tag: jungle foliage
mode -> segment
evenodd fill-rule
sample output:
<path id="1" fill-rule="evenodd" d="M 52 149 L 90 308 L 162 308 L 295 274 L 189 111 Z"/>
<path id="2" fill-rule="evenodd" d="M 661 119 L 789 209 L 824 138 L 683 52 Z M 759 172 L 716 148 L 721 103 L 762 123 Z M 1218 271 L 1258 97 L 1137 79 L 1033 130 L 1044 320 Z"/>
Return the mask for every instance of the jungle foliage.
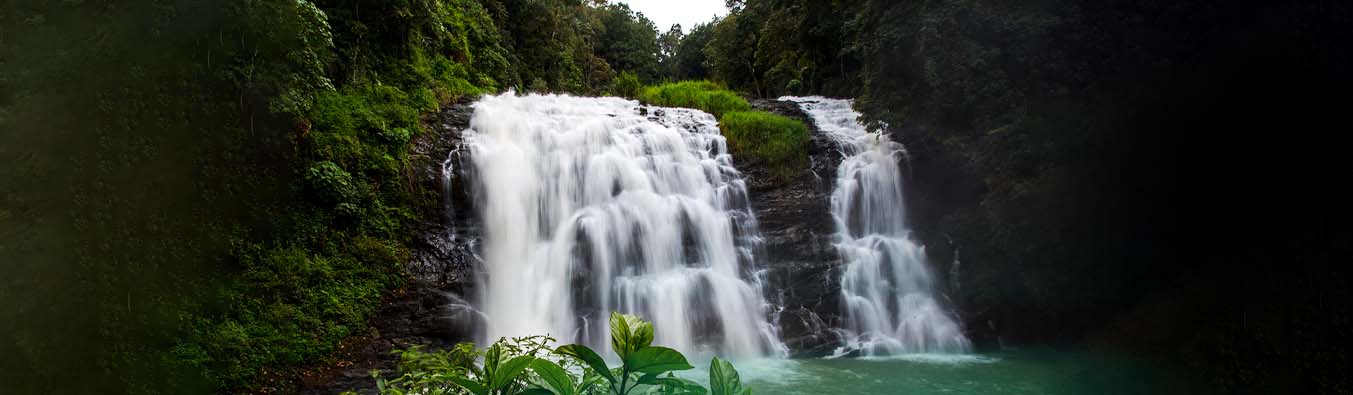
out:
<path id="1" fill-rule="evenodd" d="M 448 350 L 430 352 L 415 348 L 395 351 L 400 357 L 399 376 L 389 379 L 381 377 L 380 372 L 373 372 L 381 395 L 430 394 L 518 395 L 628 395 L 632 394 L 679 395 L 751 395 L 751 387 L 744 387 L 737 371 L 728 361 L 714 357 L 709 368 L 709 388 L 689 379 L 675 376 L 674 372 L 694 369 L 680 351 L 653 345 L 654 326 L 638 317 L 613 312 L 609 318 L 611 349 L 622 363 L 612 368 L 601 355 L 587 346 L 574 344 L 551 348 L 554 339 L 538 336 L 500 340 L 480 351 L 471 343 L 462 343 Z"/>
<path id="2" fill-rule="evenodd" d="M 140 2 L 18 2 L 0 9 L 0 154 L 0 262 L 0 332 L 0 383 L 5 393 L 204 393 L 250 385 L 262 372 L 282 370 L 328 357 L 340 339 L 362 332 L 385 294 L 405 284 L 410 222 L 426 207 L 410 177 L 408 146 L 423 130 L 421 116 L 459 98 L 510 89 L 597 94 L 621 71 L 645 79 L 658 79 L 657 31 L 650 22 L 622 5 L 565 0 L 261 0 L 210 2 L 168 0 Z M 69 380 L 71 370 L 81 371 L 82 380 Z"/>

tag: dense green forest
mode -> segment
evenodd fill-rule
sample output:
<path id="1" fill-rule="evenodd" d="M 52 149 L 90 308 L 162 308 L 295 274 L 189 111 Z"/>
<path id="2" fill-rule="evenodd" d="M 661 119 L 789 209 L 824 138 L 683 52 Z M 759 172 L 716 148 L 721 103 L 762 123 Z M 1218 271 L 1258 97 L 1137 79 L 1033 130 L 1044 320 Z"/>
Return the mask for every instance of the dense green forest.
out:
<path id="1" fill-rule="evenodd" d="M 0 393 L 206 393 L 247 386 L 261 374 L 324 360 L 344 338 L 361 333 L 384 295 L 403 286 L 413 219 L 439 215 L 440 203 L 413 185 L 407 144 L 423 130 L 422 117 L 451 102 L 504 91 L 630 96 L 657 103 L 675 100 L 659 83 L 701 79 L 751 98 L 812 94 L 852 98 L 869 122 L 909 146 L 916 186 L 907 192 L 920 236 L 942 261 L 962 259 L 953 301 L 989 340 L 1030 344 L 1097 338 L 1116 343 L 1182 333 L 1164 352 L 1181 351 L 1223 391 L 1347 390 L 1348 357 L 1319 344 L 1351 328 L 1338 263 L 1349 252 L 1344 210 L 1347 195 L 1309 187 L 1340 183 L 1348 168 L 1318 126 L 1339 113 L 1344 102 L 1314 100 L 1321 94 L 1347 94 L 1349 5 L 1327 1 L 1243 4 L 1192 1 L 1040 1 L 728 0 L 729 15 L 686 29 L 658 26 L 622 4 L 596 0 L 344 0 L 8 1 L 0 10 L 0 291 Z M 771 127 L 784 135 L 739 148 L 776 163 L 801 164 L 804 129 L 793 125 Z M 745 99 L 732 97 L 727 123 L 754 125 L 794 122 L 747 111 Z M 1113 321 L 1126 313 L 1166 317 L 1153 329 L 1114 332 Z M 1176 295 L 1183 311 L 1164 309 Z"/>
<path id="2" fill-rule="evenodd" d="M 409 219 L 437 207 L 410 187 L 406 144 L 420 130 L 419 115 L 462 97 L 509 89 L 596 94 L 609 85 L 618 68 L 653 80 L 658 75 L 656 28 L 625 6 L 566 1 L 285 1 L 21 2 L 5 6 L 0 33 L 4 175 L 1 295 L 8 301 L 0 314 L 5 389 L 35 394 L 58 388 L 81 392 L 205 392 L 242 385 L 261 371 L 324 358 L 343 337 L 360 332 L 385 292 L 402 284 Z M 77 366 L 81 380 L 69 380 Z"/>

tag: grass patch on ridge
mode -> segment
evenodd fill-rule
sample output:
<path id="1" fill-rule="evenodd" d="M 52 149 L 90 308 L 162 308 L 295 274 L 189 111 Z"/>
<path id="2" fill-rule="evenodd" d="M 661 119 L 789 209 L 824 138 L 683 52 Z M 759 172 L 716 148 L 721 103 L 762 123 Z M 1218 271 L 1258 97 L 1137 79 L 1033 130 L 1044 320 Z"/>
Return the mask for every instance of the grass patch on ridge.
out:
<path id="1" fill-rule="evenodd" d="M 748 111 L 752 109 L 751 105 L 740 96 L 709 81 L 684 81 L 647 87 L 640 92 L 637 99 L 650 104 L 660 106 L 695 108 L 711 114 L 720 119 L 726 113 L 736 111 Z"/>
<path id="2" fill-rule="evenodd" d="M 807 160 L 807 147 L 809 140 L 809 130 L 805 124 L 795 119 L 762 111 L 737 111 L 724 114 L 720 119 L 720 127 L 723 134 L 728 140 L 730 150 L 741 155 L 751 155 L 767 162 L 772 175 L 781 180 L 791 178 L 798 172 L 804 170 Z"/>
<path id="3" fill-rule="evenodd" d="M 801 121 L 764 111 L 754 110 L 749 101 L 711 81 L 685 81 L 645 87 L 636 98 L 651 105 L 692 108 L 707 112 L 718 118 L 722 134 L 727 138 L 730 151 L 739 156 L 754 158 L 764 162 L 773 177 L 781 181 L 791 178 L 806 167 L 809 136 L 808 127 Z"/>

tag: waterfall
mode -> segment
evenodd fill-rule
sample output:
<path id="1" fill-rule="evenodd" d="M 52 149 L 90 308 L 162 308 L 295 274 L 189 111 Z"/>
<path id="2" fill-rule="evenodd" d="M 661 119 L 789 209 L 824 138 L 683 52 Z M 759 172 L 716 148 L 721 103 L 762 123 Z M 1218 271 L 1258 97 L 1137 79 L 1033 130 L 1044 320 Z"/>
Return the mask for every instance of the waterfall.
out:
<path id="1" fill-rule="evenodd" d="M 753 357 L 784 352 L 767 315 L 768 308 L 756 276 L 753 253 L 760 240 L 741 174 L 734 168 L 714 117 L 701 111 L 669 108 L 641 108 L 637 102 L 618 98 L 587 98 L 551 95 L 519 96 L 509 93 L 479 100 L 464 136 L 470 156 L 475 208 L 483 223 L 483 263 L 477 286 L 487 323 L 482 340 L 492 341 L 502 337 L 548 334 L 563 343 L 580 342 L 606 353 L 610 343 L 606 316 L 612 311 L 635 314 L 652 321 L 657 329 L 655 343 L 690 353 Z"/>
<path id="2" fill-rule="evenodd" d="M 836 224 L 836 243 L 846 265 L 841 278 L 842 295 L 845 306 L 845 345 L 837 355 L 857 352 L 867 356 L 919 353 L 958 353 L 968 351 L 970 344 L 952 314 L 938 301 L 923 247 L 910 238 L 903 202 L 900 160 L 905 154 L 904 148 L 881 133 L 870 133 L 857 119 L 860 115 L 851 108 L 851 101 L 818 97 L 784 97 L 779 100 L 795 102 L 812 117 L 821 132 L 835 143 L 843 158 L 838 168 L 831 200 L 831 211 Z"/>

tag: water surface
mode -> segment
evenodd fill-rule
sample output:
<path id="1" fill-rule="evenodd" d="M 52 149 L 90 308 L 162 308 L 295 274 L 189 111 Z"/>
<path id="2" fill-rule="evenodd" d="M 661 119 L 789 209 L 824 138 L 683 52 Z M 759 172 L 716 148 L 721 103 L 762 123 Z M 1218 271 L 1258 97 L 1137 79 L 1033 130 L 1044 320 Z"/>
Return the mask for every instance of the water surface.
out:
<path id="1" fill-rule="evenodd" d="M 912 355 L 881 359 L 820 359 L 744 361 L 736 366 L 757 394 L 811 395 L 828 394 L 870 395 L 875 394 L 1198 394 L 1209 392 L 1186 379 L 1187 371 L 1138 358 L 1062 350 L 1037 350 L 975 355 Z"/>

